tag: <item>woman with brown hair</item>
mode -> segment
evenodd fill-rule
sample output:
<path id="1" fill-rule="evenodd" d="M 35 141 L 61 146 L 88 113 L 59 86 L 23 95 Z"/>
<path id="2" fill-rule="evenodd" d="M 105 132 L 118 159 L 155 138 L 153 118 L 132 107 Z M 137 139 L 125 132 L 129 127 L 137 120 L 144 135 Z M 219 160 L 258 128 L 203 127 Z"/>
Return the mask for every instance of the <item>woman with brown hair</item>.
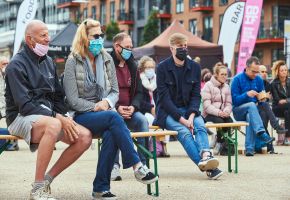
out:
<path id="1" fill-rule="evenodd" d="M 290 78 L 288 78 L 288 68 L 285 62 L 281 60 L 275 62 L 272 68 L 272 75 L 274 79 L 271 83 L 271 92 L 273 99 L 272 107 L 273 111 L 277 117 L 284 118 L 285 118 L 285 128 L 289 130 L 287 131 L 285 140 L 283 134 L 278 134 L 278 140 L 277 145 L 281 144 L 290 145 Z"/>

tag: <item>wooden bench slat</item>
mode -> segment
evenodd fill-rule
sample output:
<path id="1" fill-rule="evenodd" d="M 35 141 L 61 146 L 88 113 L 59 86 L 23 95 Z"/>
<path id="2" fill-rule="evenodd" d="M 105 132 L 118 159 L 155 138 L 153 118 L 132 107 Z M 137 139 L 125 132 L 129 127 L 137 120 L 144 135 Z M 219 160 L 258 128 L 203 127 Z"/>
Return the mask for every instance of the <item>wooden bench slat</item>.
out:
<path id="1" fill-rule="evenodd" d="M 208 128 L 221 128 L 232 127 L 237 127 L 246 126 L 250 125 L 246 122 L 235 122 L 231 123 L 207 123 L 204 125 Z"/>
<path id="2" fill-rule="evenodd" d="M 0 135 L 0 140 L 19 140 L 23 138 L 21 138 L 16 136 L 10 135 Z"/>

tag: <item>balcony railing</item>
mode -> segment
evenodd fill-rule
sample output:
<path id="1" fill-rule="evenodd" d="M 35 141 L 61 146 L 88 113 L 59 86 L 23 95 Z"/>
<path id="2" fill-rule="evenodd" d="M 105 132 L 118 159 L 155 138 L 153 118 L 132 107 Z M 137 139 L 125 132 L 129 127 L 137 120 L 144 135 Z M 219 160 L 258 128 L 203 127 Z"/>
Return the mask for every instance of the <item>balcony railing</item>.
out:
<path id="1" fill-rule="evenodd" d="M 74 2 L 74 0 L 57 0 L 57 8 L 63 8 L 76 7 L 80 6 L 80 3 L 78 2 Z"/>
<path id="2" fill-rule="evenodd" d="M 211 0 L 195 0 L 197 1 L 193 1 L 191 5 L 192 5 L 192 6 L 191 10 L 194 11 L 213 11 L 213 1 Z"/>
<path id="3" fill-rule="evenodd" d="M 269 22 L 267 23 L 265 23 L 261 24 L 259 30 L 257 38 L 257 43 L 283 43 L 284 32 L 283 32 L 281 28 L 280 28 L 275 24 L 273 24 Z"/>
<path id="4" fill-rule="evenodd" d="M 126 24 L 130 25 L 134 24 L 134 12 L 131 10 L 132 11 L 118 10 L 118 19 L 117 17 L 119 24 Z"/>

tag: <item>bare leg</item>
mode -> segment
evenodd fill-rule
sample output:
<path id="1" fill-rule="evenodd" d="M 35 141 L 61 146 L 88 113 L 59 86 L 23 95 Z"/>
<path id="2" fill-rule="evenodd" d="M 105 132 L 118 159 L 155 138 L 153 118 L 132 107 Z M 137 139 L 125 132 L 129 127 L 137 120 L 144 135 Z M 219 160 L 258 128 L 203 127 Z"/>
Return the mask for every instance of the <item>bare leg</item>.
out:
<path id="1" fill-rule="evenodd" d="M 79 138 L 73 143 L 63 137 L 61 140 L 62 141 L 70 145 L 61 155 L 60 157 L 54 165 L 49 171 L 48 174 L 53 177 L 55 177 L 68 167 L 74 162 L 90 147 L 92 139 L 92 136 L 89 130 L 84 127 L 80 125 L 77 125 L 79 130 L 80 130 Z"/>
<path id="2" fill-rule="evenodd" d="M 57 140 L 58 134 L 60 133 L 61 129 L 61 122 L 57 119 L 50 117 L 44 116 L 41 118 L 36 122 L 32 124 L 31 139 L 31 143 L 39 143 L 37 156 L 36 167 L 35 177 L 35 181 L 43 181 L 46 170 L 51 159 L 54 147 Z"/>

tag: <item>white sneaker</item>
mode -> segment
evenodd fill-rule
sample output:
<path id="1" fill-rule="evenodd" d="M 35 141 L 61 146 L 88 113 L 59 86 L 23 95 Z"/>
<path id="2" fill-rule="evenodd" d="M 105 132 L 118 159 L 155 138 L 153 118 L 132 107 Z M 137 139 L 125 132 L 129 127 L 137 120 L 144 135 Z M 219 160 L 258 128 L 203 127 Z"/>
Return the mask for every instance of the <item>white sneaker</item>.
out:
<path id="1" fill-rule="evenodd" d="M 58 200 L 54 198 L 53 198 L 50 193 L 50 189 L 46 184 L 45 186 L 40 188 L 34 192 L 31 189 L 30 196 L 30 200 Z"/>
<path id="2" fill-rule="evenodd" d="M 158 180 L 158 176 L 154 175 L 148 168 L 148 167 L 144 165 L 140 167 L 139 167 L 137 171 L 134 171 L 134 173 L 136 180 L 144 184 L 150 184 L 157 181 Z"/>
<path id="3" fill-rule="evenodd" d="M 114 164 L 111 174 L 111 180 L 114 181 L 121 181 L 122 179 L 121 175 L 120 174 L 120 166 L 118 164 Z"/>

